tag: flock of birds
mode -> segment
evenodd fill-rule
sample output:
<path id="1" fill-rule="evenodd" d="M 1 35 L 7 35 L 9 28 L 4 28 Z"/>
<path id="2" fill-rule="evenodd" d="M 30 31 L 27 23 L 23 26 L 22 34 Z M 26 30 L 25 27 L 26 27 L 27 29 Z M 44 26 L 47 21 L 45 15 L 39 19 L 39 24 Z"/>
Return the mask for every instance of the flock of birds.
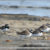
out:
<path id="1" fill-rule="evenodd" d="M 38 28 L 34 31 L 31 29 L 30 31 L 28 28 L 24 30 L 21 32 L 17 32 L 17 34 L 21 36 L 23 38 L 28 38 L 32 36 L 44 36 L 44 34 L 50 31 L 50 24 L 46 23 L 48 24 L 44 24 Z M 5 25 L 0 27 L 0 29 L 4 32 L 8 31 L 10 28 L 11 27 L 7 24 L 5 24 Z"/>

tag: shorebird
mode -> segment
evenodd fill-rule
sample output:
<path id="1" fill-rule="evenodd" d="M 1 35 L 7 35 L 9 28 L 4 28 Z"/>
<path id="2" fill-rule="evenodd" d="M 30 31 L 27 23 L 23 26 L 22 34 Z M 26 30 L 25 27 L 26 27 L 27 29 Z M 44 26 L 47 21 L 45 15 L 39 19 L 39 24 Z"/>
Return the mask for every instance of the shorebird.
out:
<path id="1" fill-rule="evenodd" d="M 18 36 L 19 34 L 21 39 L 28 38 L 32 36 L 32 33 L 28 31 L 30 30 L 27 29 L 21 32 L 17 32 Z"/>
<path id="2" fill-rule="evenodd" d="M 50 29 L 47 25 L 43 25 L 38 28 L 38 29 L 42 31 L 43 32 L 49 32 L 50 30 Z"/>
<path id="3" fill-rule="evenodd" d="M 35 36 L 43 36 L 43 34 L 40 30 L 36 30 L 34 31 L 33 31 L 32 35 Z"/>
<path id="4" fill-rule="evenodd" d="M 5 34 L 8 30 L 9 31 L 10 26 L 9 28 L 8 24 L 3 25 L 5 26 L 0 27 L 0 28 Z"/>
<path id="5" fill-rule="evenodd" d="M 33 36 L 37 37 L 37 39 L 40 39 L 38 37 L 42 37 L 43 41 L 45 39 L 46 41 L 47 37 L 46 32 L 43 32 L 37 29 L 37 30 L 34 31 L 32 35 Z"/>
<path id="6" fill-rule="evenodd" d="M 40 30 L 43 34 L 43 39 L 47 39 L 47 35 L 46 32 L 47 34 L 50 30 L 50 27 L 49 26 L 50 24 L 46 24 L 45 24 L 41 26 L 37 29 Z"/>
<path id="7" fill-rule="evenodd" d="M 36 30 L 32 32 L 32 37 L 35 37 L 37 41 L 40 37 L 43 37 L 43 32 L 39 31 L 41 30 L 36 29 Z"/>

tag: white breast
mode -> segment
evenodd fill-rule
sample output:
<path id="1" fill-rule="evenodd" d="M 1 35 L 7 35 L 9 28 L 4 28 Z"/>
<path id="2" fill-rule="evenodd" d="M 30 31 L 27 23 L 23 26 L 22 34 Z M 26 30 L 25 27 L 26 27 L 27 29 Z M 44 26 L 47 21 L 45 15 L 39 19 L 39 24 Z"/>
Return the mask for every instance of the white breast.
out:
<path id="1" fill-rule="evenodd" d="M 2 30 L 4 31 L 8 31 L 10 30 L 6 28 L 4 29 Z"/>
<path id="2" fill-rule="evenodd" d="M 33 36 L 43 36 L 43 33 L 36 33 L 38 34 L 33 34 Z"/>
<path id="3" fill-rule="evenodd" d="M 25 37 L 28 37 L 32 36 L 32 33 L 30 33 L 30 34 Z"/>
<path id="4" fill-rule="evenodd" d="M 48 28 L 46 29 L 41 31 L 46 32 L 50 31 L 50 28 Z"/>
<path id="5" fill-rule="evenodd" d="M 22 39 L 27 38 L 32 36 L 32 33 L 31 33 L 27 35 L 20 35 L 21 40 Z"/>

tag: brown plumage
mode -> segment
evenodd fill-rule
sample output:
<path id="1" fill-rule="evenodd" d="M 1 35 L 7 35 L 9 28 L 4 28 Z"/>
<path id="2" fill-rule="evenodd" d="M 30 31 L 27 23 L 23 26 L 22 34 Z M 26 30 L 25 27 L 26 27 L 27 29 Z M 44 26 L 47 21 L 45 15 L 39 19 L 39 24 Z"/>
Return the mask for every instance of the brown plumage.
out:
<path id="1" fill-rule="evenodd" d="M 41 31 L 37 29 L 34 31 L 33 30 L 33 34 L 37 34 L 42 32 Z"/>
<path id="2" fill-rule="evenodd" d="M 27 29 L 21 32 L 17 32 L 17 34 L 22 35 L 26 35 L 30 34 L 29 30 Z"/>
<path id="3" fill-rule="evenodd" d="M 40 31 L 48 28 L 48 26 L 44 25 L 41 26 L 37 29 L 40 30 Z"/>
<path id="4" fill-rule="evenodd" d="M 27 38 L 32 36 L 32 33 L 28 31 L 30 30 L 27 29 L 21 32 L 17 32 L 17 33 L 21 39 Z"/>

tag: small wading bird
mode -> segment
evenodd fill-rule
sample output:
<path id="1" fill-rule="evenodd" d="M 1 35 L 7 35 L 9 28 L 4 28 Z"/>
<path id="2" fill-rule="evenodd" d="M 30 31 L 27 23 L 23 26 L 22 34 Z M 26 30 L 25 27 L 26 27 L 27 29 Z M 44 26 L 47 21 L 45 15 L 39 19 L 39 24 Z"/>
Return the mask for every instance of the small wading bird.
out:
<path id="1" fill-rule="evenodd" d="M 38 37 L 44 37 L 44 33 L 39 29 L 34 30 L 36 31 L 31 30 L 30 32 L 32 33 L 32 37 L 37 37 L 36 39 L 40 39 Z"/>
<path id="2" fill-rule="evenodd" d="M 46 32 L 47 34 L 50 30 L 50 26 L 49 28 L 50 24 L 45 24 L 41 26 L 37 29 L 40 30 L 43 34 L 43 38 L 46 39 L 47 39 L 47 37 L 46 34 L 47 36 Z"/>
<path id="3" fill-rule="evenodd" d="M 6 34 L 7 31 L 9 31 L 9 27 L 8 24 L 4 24 L 6 25 L 0 27 L 1 30 Z"/>
<path id="4" fill-rule="evenodd" d="M 31 31 L 30 33 L 28 29 L 25 30 L 21 32 L 17 32 L 18 36 L 19 34 L 21 39 L 29 38 L 30 36 L 30 39 L 32 35 Z"/>
<path id="5" fill-rule="evenodd" d="M 33 36 L 38 38 L 36 39 L 40 39 L 37 37 L 42 37 L 42 39 L 47 39 L 46 34 L 46 32 L 41 32 L 43 31 L 36 29 L 38 30 L 33 31 L 32 37 Z"/>
<path id="6" fill-rule="evenodd" d="M 47 25 L 43 25 L 38 28 L 38 29 L 42 31 L 43 32 L 49 32 L 50 31 L 50 27 L 47 26 Z"/>
<path id="7" fill-rule="evenodd" d="M 32 36 L 43 36 L 43 33 L 39 30 L 35 30 L 34 32 L 33 30 Z"/>

